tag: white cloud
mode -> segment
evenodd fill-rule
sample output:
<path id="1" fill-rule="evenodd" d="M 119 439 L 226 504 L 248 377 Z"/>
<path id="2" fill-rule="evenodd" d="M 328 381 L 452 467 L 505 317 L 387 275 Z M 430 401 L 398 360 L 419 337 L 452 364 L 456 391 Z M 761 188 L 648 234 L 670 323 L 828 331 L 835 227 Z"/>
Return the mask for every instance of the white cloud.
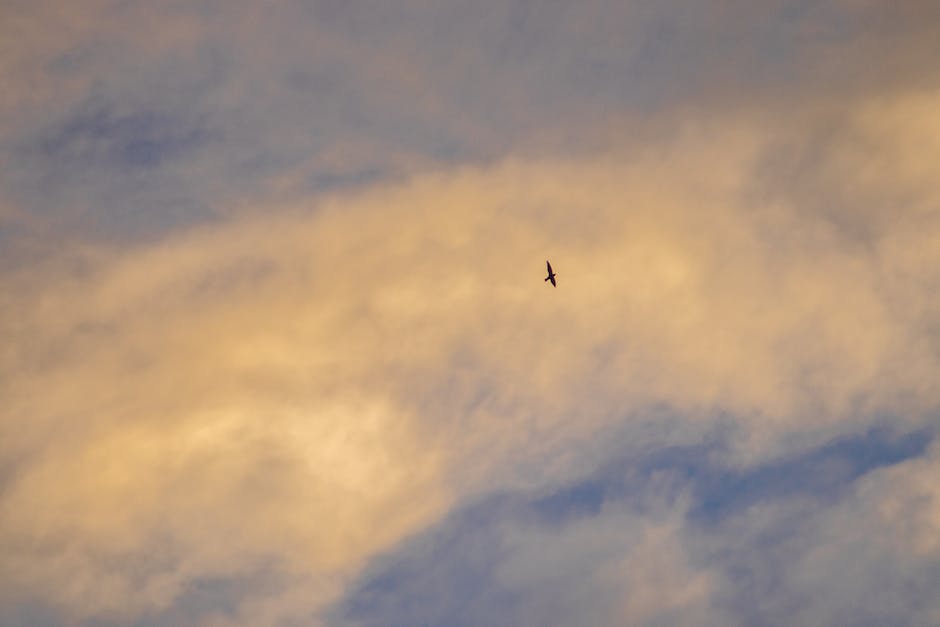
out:
<path id="1" fill-rule="evenodd" d="M 936 473 L 936 445 L 926 455 L 872 471 L 860 479 L 846 496 L 833 503 L 796 498 L 756 505 L 709 532 L 692 531 L 687 542 L 696 547 L 691 551 L 715 581 L 713 604 L 746 622 L 798 622 L 802 624 L 831 624 L 890 623 L 931 624 L 940 611 L 933 594 L 940 571 L 936 490 L 932 488 L 930 478 Z"/>

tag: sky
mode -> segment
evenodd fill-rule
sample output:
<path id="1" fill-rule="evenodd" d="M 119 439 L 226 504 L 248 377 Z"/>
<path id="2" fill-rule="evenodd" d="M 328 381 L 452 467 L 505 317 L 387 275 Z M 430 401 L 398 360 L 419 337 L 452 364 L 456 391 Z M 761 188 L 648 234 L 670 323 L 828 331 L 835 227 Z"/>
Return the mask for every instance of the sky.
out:
<path id="1" fill-rule="evenodd" d="M 4 0 L 0 2 L 0 582 L 0 625 L 98 626 L 677 625 L 940 625 L 940 184 L 940 5 L 932 0 L 621 0 L 267 1 Z M 544 282 L 546 258 L 558 274 L 557 289 Z"/>

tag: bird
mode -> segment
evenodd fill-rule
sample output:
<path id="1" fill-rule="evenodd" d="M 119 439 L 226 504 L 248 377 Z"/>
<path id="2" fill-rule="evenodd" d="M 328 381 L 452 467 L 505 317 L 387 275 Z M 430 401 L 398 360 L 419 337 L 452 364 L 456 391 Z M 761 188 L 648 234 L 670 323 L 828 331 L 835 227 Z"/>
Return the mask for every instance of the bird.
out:
<path id="1" fill-rule="evenodd" d="M 547 259 L 546 261 L 548 276 L 543 281 L 550 281 L 553 287 L 557 287 L 556 280 L 556 275 L 553 271 L 552 267 L 549 261 Z"/>

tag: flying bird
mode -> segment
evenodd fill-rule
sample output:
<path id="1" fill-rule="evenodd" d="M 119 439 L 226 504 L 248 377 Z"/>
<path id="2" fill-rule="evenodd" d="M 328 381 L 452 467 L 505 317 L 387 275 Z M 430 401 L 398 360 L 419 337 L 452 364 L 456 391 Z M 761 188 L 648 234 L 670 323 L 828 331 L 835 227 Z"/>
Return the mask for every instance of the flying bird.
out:
<path id="1" fill-rule="evenodd" d="M 552 267 L 549 261 L 546 261 L 548 276 L 543 281 L 550 281 L 553 287 L 557 287 L 556 282 L 556 275 L 553 271 Z"/>

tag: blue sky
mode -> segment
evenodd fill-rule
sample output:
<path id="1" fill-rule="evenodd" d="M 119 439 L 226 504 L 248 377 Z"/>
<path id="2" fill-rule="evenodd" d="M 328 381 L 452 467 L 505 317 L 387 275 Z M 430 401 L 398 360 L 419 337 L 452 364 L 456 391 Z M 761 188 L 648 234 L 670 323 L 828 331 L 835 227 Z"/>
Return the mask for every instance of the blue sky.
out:
<path id="1" fill-rule="evenodd" d="M 7 2 L 0 18 L 0 368 L 0 550 L 0 623 L 15 625 L 620 625 L 939 624 L 940 571 L 940 385 L 940 244 L 939 9 L 929 2 L 828 1 L 582 2 L 122 2 L 91 0 L 80 4 Z M 557 289 L 542 282 L 546 258 L 559 274 Z"/>
<path id="2" fill-rule="evenodd" d="M 914 606 L 886 607 L 866 606 L 864 582 L 848 581 L 849 602 L 835 600 L 837 615 L 828 614 L 826 594 L 838 591 L 838 585 L 826 586 L 799 608 L 791 607 L 801 582 L 789 580 L 791 571 L 826 543 L 831 519 L 855 504 L 853 492 L 871 474 L 922 456 L 933 438 L 924 432 L 899 437 L 876 429 L 757 467 L 736 469 L 720 468 L 720 439 L 693 446 L 667 448 L 606 463 L 591 476 L 547 494 L 497 493 L 454 513 L 436 527 L 411 539 L 400 549 L 377 560 L 344 602 L 342 615 L 364 624 L 508 624 L 545 621 L 567 624 L 621 599 L 596 581 L 587 586 L 579 579 L 614 561 L 626 559 L 626 568 L 638 571 L 657 570 L 659 554 L 630 559 L 636 548 L 635 527 L 639 521 L 663 521 L 678 512 L 680 531 L 694 573 L 720 572 L 725 580 L 707 599 L 688 607 L 660 607 L 643 619 L 655 625 L 697 620 L 703 623 L 781 624 L 796 619 L 798 609 L 809 622 L 843 620 L 855 624 L 867 621 L 905 624 L 925 619 L 916 603 L 929 597 L 938 569 L 936 563 L 917 564 L 914 572 L 896 573 L 893 593 Z M 603 521 L 613 521 L 616 532 L 593 538 L 594 542 L 562 554 L 549 569 L 527 572 L 522 580 L 507 581 L 507 573 L 520 568 L 521 561 L 541 559 L 567 542 L 574 529 L 586 527 L 594 534 L 606 529 Z M 894 557 L 872 570 L 908 570 L 911 566 Z M 683 584 L 683 577 L 672 574 L 660 585 Z M 521 537 L 537 536 L 538 555 Z M 838 547 L 836 557 L 849 560 L 845 547 Z M 564 594 L 583 585 L 573 600 Z M 765 518 L 754 520 L 761 509 L 770 509 Z"/>

